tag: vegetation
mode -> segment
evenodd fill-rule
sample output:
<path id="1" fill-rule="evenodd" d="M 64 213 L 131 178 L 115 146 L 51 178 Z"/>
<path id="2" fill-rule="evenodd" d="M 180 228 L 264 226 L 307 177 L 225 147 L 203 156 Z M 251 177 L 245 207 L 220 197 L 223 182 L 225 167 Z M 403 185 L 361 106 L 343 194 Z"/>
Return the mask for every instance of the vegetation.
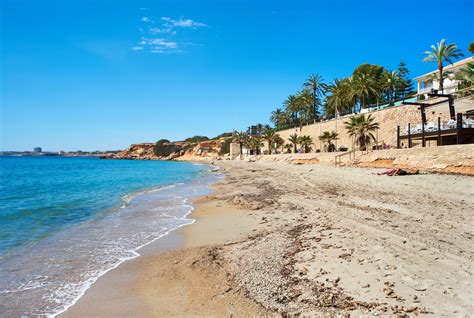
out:
<path id="1" fill-rule="evenodd" d="M 337 140 L 338 138 L 338 133 L 337 133 L 334 131 L 328 132 L 330 131 L 324 131 L 319 137 L 320 140 L 325 143 L 325 150 L 328 152 L 333 152 L 336 150 L 334 145 L 332 142 L 333 140 Z"/>
<path id="2" fill-rule="evenodd" d="M 271 154 L 272 150 L 272 143 L 274 142 L 276 135 L 277 137 L 276 131 L 273 127 L 272 129 L 269 125 L 267 125 L 263 127 L 262 138 L 267 141 L 268 145 L 269 154 Z"/>
<path id="3" fill-rule="evenodd" d="M 240 150 L 240 155 L 244 154 L 243 153 L 243 147 L 249 137 L 248 137 L 247 133 L 243 132 L 234 132 L 234 136 L 232 138 L 233 142 L 239 144 Z"/>
<path id="4" fill-rule="evenodd" d="M 232 141 L 232 138 L 226 138 L 219 151 L 219 154 L 222 155 L 229 153 L 230 153 L 230 145 Z"/>
<path id="5" fill-rule="evenodd" d="M 288 140 L 293 146 L 293 153 L 296 153 L 297 151 L 297 145 L 298 145 L 300 140 L 299 139 L 298 135 L 296 133 L 291 135 L 290 135 L 288 139 Z"/>
<path id="6" fill-rule="evenodd" d="M 474 54 L 474 42 L 471 42 L 468 48 L 468 50 L 470 53 Z"/>
<path id="7" fill-rule="evenodd" d="M 182 149 L 181 147 L 175 144 L 170 143 L 170 141 L 165 139 L 161 139 L 156 143 L 154 148 L 154 152 L 157 156 L 166 157 L 174 153 L 181 151 Z"/>
<path id="8" fill-rule="evenodd" d="M 455 43 L 447 44 L 445 39 L 443 39 L 435 45 L 432 45 L 429 51 L 424 51 L 425 57 L 422 62 L 436 62 L 438 70 L 439 90 L 444 94 L 444 74 L 443 76 L 444 63 L 447 62 L 450 64 L 453 64 L 453 60 L 464 56 L 459 49 Z"/>
<path id="9" fill-rule="evenodd" d="M 197 136 L 199 135 L 195 136 L 185 139 L 185 142 L 196 143 L 198 143 L 202 141 L 206 141 L 210 139 L 206 136 Z"/>
<path id="10" fill-rule="evenodd" d="M 347 130 L 350 136 L 354 138 L 355 142 L 359 145 L 360 149 L 364 150 L 371 140 L 375 140 L 373 132 L 379 129 L 379 124 L 374 122 L 375 118 L 369 114 L 367 117 L 363 114 L 359 115 L 355 115 L 349 118 L 349 120 L 344 123 Z"/>
<path id="11" fill-rule="evenodd" d="M 311 151 L 311 146 L 313 143 L 312 137 L 308 135 L 302 135 L 304 136 L 300 136 L 298 140 L 304 153 L 307 153 Z"/>

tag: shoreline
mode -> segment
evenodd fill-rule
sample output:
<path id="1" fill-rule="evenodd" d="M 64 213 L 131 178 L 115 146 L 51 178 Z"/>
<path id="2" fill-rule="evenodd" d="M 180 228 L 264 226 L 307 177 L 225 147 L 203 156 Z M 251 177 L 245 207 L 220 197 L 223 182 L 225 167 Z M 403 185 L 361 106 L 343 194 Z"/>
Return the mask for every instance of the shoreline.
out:
<path id="1" fill-rule="evenodd" d="M 141 256 L 123 264 L 101 278 L 77 304 L 64 313 L 61 317 L 98 316 L 210 316 L 240 316 L 296 314 L 323 315 L 346 314 L 363 315 L 419 315 L 429 313 L 437 315 L 462 315 L 474 312 L 469 300 L 472 293 L 473 274 L 469 269 L 474 253 L 470 239 L 474 221 L 468 207 L 473 205 L 471 177 L 465 176 L 430 174 L 398 177 L 376 176 L 376 169 L 347 167 L 336 168 L 325 165 L 295 165 L 284 163 L 221 162 L 216 162 L 226 177 L 212 186 L 215 191 L 210 195 L 193 200 L 195 208 L 189 217 L 197 220 L 190 226 L 182 227 L 141 250 Z"/>
<path id="2" fill-rule="evenodd" d="M 218 191 L 219 182 L 210 185 L 213 190 L 212 194 L 195 198 L 192 202 L 193 209 L 186 217 L 194 222 L 179 227 L 137 250 L 138 256 L 124 261 L 120 265 L 101 276 L 84 294 L 76 303 L 58 315 L 58 317 L 72 317 L 91 316 L 111 317 L 119 315 L 149 316 L 156 308 L 150 309 L 153 302 L 144 298 L 136 297 L 136 292 L 129 293 L 135 284 L 142 284 L 137 277 L 142 273 L 148 273 L 157 269 L 152 263 L 163 265 L 169 256 L 178 257 L 170 265 L 174 267 L 184 258 L 181 253 L 190 253 L 195 257 L 203 256 L 207 251 L 206 247 L 210 245 L 222 245 L 243 238 L 248 232 L 242 227 L 242 232 L 233 230 L 229 231 L 229 226 L 235 221 L 240 220 L 241 211 L 237 211 L 235 207 L 220 204 L 215 198 Z M 249 316 L 253 311 L 248 311 L 249 307 L 260 312 L 268 313 L 270 312 L 250 301 L 243 293 L 239 293 L 234 299 L 242 298 L 242 302 L 237 311 Z M 225 210 L 229 214 L 229 207 L 231 217 L 210 220 Z M 132 298 L 132 302 L 126 302 L 126 306 L 115 301 Z M 215 231 L 209 234 L 210 227 Z M 212 309 L 208 314 L 215 313 Z M 116 288 L 123 291 L 118 293 Z M 94 308 L 90 313 L 90 308 Z"/>

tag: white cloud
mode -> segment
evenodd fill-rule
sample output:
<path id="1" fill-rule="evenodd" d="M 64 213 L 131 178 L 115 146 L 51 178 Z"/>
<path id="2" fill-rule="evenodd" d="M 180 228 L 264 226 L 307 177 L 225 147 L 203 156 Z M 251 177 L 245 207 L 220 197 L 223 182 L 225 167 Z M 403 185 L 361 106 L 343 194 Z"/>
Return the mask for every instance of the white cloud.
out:
<path id="1" fill-rule="evenodd" d="M 140 45 L 146 45 L 151 46 L 153 50 L 173 50 L 178 48 L 178 43 L 176 42 L 170 41 L 163 38 L 142 38 L 140 42 Z"/>
<path id="2" fill-rule="evenodd" d="M 197 22 L 191 19 L 185 19 L 181 18 L 178 20 L 171 19 L 170 17 L 161 17 L 161 20 L 166 22 L 164 25 L 168 27 L 176 27 L 191 28 L 206 27 L 207 25 L 203 23 Z"/>
<path id="3" fill-rule="evenodd" d="M 150 37 L 142 36 L 137 46 L 129 48 L 134 51 L 140 51 L 145 50 L 152 53 L 170 54 L 182 52 L 182 48 L 193 45 L 197 45 L 190 42 L 179 42 L 175 40 L 178 28 L 183 29 L 187 28 L 190 29 L 195 29 L 208 26 L 206 24 L 189 19 L 180 18 L 176 20 L 169 17 L 161 17 L 159 21 L 153 21 L 149 16 L 142 16 L 141 21 L 145 23 L 151 23 L 151 26 L 138 28 L 140 32 L 149 34 Z"/>
<path id="4" fill-rule="evenodd" d="M 176 35 L 176 31 L 171 28 L 159 28 L 153 27 L 155 28 L 150 28 L 149 31 L 152 34 L 167 34 Z"/>

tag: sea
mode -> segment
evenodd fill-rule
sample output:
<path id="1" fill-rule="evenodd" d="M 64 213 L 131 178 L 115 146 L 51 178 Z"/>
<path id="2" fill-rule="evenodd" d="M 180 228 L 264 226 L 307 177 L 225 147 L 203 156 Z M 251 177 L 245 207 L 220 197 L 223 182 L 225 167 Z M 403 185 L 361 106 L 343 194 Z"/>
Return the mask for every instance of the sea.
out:
<path id="1" fill-rule="evenodd" d="M 194 222 L 186 216 L 193 210 L 191 202 L 193 198 L 211 193 L 210 185 L 223 177 L 212 166 L 181 162 L 129 160 L 103 160 L 93 157 L 80 157 L 0 156 L 0 317 L 46 317 L 58 315 L 74 304 L 98 278 L 126 261 L 139 256 L 139 249 L 180 227 Z"/>

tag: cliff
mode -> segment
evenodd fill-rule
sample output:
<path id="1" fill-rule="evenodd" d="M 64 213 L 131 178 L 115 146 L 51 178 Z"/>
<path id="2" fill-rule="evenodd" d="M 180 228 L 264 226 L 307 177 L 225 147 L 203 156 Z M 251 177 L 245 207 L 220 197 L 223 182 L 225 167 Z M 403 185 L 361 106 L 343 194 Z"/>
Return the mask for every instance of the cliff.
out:
<path id="1" fill-rule="evenodd" d="M 222 139 L 211 140 L 194 143 L 178 141 L 179 142 L 170 142 L 166 140 L 162 140 L 158 142 L 158 146 L 154 143 L 146 143 L 134 144 L 119 153 L 112 155 L 102 157 L 105 159 L 116 159 L 139 160 L 196 160 L 211 159 L 219 156 L 222 147 L 225 142 L 225 138 L 220 138 Z"/>

